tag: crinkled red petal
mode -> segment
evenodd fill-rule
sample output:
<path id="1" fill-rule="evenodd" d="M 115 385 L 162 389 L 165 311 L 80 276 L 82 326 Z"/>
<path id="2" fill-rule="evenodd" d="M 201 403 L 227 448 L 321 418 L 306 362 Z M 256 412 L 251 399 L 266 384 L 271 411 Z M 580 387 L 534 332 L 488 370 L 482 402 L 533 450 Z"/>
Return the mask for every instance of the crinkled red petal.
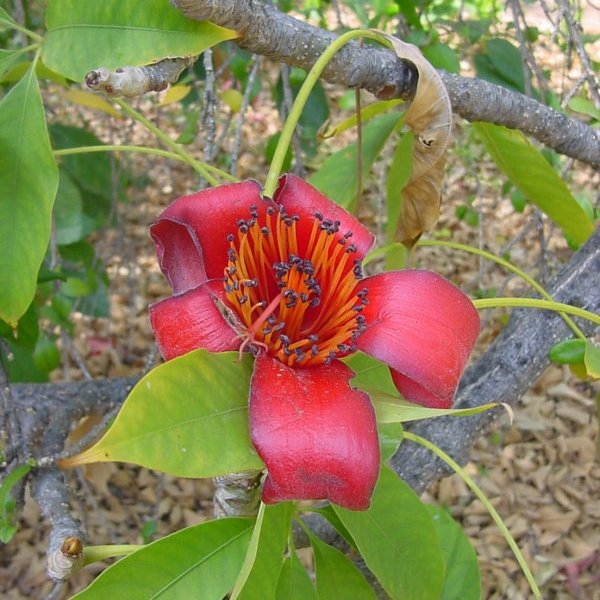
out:
<path id="1" fill-rule="evenodd" d="M 178 222 L 170 218 L 162 217 L 150 227 L 150 234 L 154 242 L 159 264 L 162 271 L 175 293 L 181 293 L 196 287 L 203 283 L 207 280 L 206 271 L 204 265 L 202 250 L 194 229 L 188 224 Z"/>
<path id="2" fill-rule="evenodd" d="M 358 284 L 369 289 L 368 305 L 364 306 L 362 313 L 366 320 L 366 330 L 357 340 L 358 348 L 389 365 L 392 369 L 392 376 L 398 389 L 406 399 L 430 407 L 450 407 L 459 380 L 479 333 L 479 316 L 471 300 L 449 281 L 430 271 L 408 270 L 384 273 L 363 280 Z"/>
<path id="3" fill-rule="evenodd" d="M 225 321 L 215 303 L 215 297 L 227 303 L 221 281 L 209 281 L 202 285 L 179 295 L 172 296 L 150 306 L 149 311 L 150 320 L 159 349 L 164 359 L 169 360 L 199 348 L 217 352 L 237 349 L 241 342 L 234 331 Z"/>
<path id="4" fill-rule="evenodd" d="M 292 368 L 262 353 L 256 358 L 251 387 L 249 410 L 251 439 L 257 451 L 267 466 L 268 474 L 264 484 L 263 501 L 269 503 L 290 500 L 310 500 L 325 499 L 352 510 L 364 510 L 368 508 L 379 470 L 379 448 L 374 410 L 367 394 L 350 388 L 348 382 L 354 375 L 351 369 L 337 360 L 330 364 L 304 368 Z"/>
<path id="5" fill-rule="evenodd" d="M 350 230 L 353 234 L 348 243 L 354 243 L 357 248 L 356 259 L 363 259 L 374 244 L 374 236 L 355 217 L 323 195 L 315 188 L 300 178 L 292 174 L 285 174 L 280 178 L 277 190 L 274 195 L 275 202 L 281 204 L 289 215 L 298 215 L 300 219 L 297 224 L 299 246 L 302 251 L 309 238 L 313 223 L 313 217 L 315 212 L 322 214 L 327 219 L 340 221 L 340 231 L 343 235 Z"/>
<path id="6" fill-rule="evenodd" d="M 206 189 L 197 193 L 178 198 L 162 213 L 152 228 L 152 234 L 163 270 L 168 279 L 182 285 L 193 279 L 188 274 L 199 260 L 203 262 L 206 279 L 220 278 L 227 263 L 227 234 L 235 234 L 238 229 L 237 222 L 241 219 L 246 220 L 250 219 L 250 207 L 255 204 L 262 215 L 271 202 L 261 200 L 261 186 L 255 181 L 247 181 Z M 183 258 L 182 275 L 176 273 L 177 261 Z M 163 224 L 164 219 L 181 226 L 177 228 Z M 192 253 L 195 247 L 199 250 L 200 255 Z M 171 238 L 174 233 L 177 237 Z"/>

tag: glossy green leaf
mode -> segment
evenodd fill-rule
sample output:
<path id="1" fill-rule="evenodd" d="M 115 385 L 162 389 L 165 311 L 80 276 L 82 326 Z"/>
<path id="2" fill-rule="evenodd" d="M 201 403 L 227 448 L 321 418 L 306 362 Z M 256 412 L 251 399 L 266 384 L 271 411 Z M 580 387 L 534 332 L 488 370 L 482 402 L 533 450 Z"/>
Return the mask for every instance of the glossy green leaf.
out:
<path id="1" fill-rule="evenodd" d="M 479 567 L 476 554 L 469 540 L 460 526 L 450 515 L 446 510 L 436 506 L 426 505 L 438 534 L 445 563 L 445 575 L 443 592 L 439 600 L 481 600 L 481 585 Z"/>
<path id="2" fill-rule="evenodd" d="M 389 469 L 385 466 L 381 468 L 380 477 L 374 492 L 369 510 L 362 512 L 349 511 L 334 505 L 335 510 L 355 541 L 361 554 L 367 565 L 393 600 L 439 600 L 443 588 L 444 576 L 444 563 L 438 536 L 429 513 L 414 492 Z"/>
<path id="3" fill-rule="evenodd" d="M 377 595 L 361 573 L 348 557 L 338 550 L 326 544 L 314 536 L 311 536 L 311 544 L 313 551 L 316 573 L 316 586 L 318 598 L 325 600 L 377 600 Z"/>
<path id="4" fill-rule="evenodd" d="M 551 348 L 548 354 L 549 358 L 554 362 L 560 364 L 575 364 L 583 362 L 586 348 L 586 341 L 578 338 L 563 341 L 556 344 Z"/>
<path id="5" fill-rule="evenodd" d="M 77 456 L 64 460 L 61 465 L 67 467 L 96 462 L 130 462 L 181 477 L 213 477 L 246 470 L 263 468 L 263 464 L 252 448 L 249 438 L 248 409 L 248 394 L 252 365 L 251 359 L 245 355 L 240 363 L 236 352 L 218 353 L 197 350 L 159 366 L 146 375 L 132 390 L 112 425 L 98 442 Z"/>
<path id="6" fill-rule="evenodd" d="M 328 157 L 322 164 L 319 170 L 309 178 L 309 182 L 322 192 L 323 194 L 348 210 L 352 210 L 356 199 L 357 183 L 357 143 L 352 143 Z M 362 172 L 364 180 L 376 158 L 380 153 L 385 143 L 402 117 L 402 113 L 389 113 L 375 118 L 366 125 L 363 130 L 362 147 Z"/>
<path id="7" fill-rule="evenodd" d="M 72 597 L 81 600 L 106 600 L 145 600 L 149 598 L 180 599 L 197 598 L 204 600 L 221 600 L 232 587 L 244 559 L 250 538 L 254 521 L 249 519 L 219 519 L 184 529 L 150 544 L 123 558 L 102 572 L 89 587 Z"/>
<path id="8" fill-rule="evenodd" d="M 52 69 L 76 81 L 81 81 L 89 70 L 101 67 L 111 70 L 119 67 L 144 65 L 167 57 L 196 55 L 219 42 L 235 38 L 237 33 L 206 22 L 188 19 L 168 2 L 161 0 L 144 0 L 143 9 L 136 0 L 105 0 L 101 2 L 82 2 L 78 0 L 50 0 L 46 12 L 47 33 L 44 39 L 42 53 L 44 62 Z"/>
<path id="9" fill-rule="evenodd" d="M 231 600 L 261 600 L 274 597 L 283 563 L 285 551 L 289 534 L 293 507 L 293 503 L 282 503 L 274 505 L 261 505 L 246 558 L 231 595 Z"/>
<path id="10" fill-rule="evenodd" d="M 523 194 L 552 220 L 577 244 L 583 244 L 594 231 L 594 226 L 584 210 L 573 196 L 564 182 L 542 155 L 520 132 L 495 125 L 480 122 L 472 124 L 499 168 Z"/>
<path id="11" fill-rule="evenodd" d="M 275 595 L 273 600 L 317 600 L 316 592 L 308 574 L 292 548 L 289 556 L 285 560 L 280 575 Z"/>
<path id="12" fill-rule="evenodd" d="M 11 324 L 15 324 L 28 308 L 35 294 L 38 273 L 50 239 L 51 211 L 58 184 L 58 171 L 52 153 L 46 126 L 44 110 L 35 73 L 31 69 L 10 91 L 0 102 L 0 291 L 0 318 Z"/>
<path id="13" fill-rule="evenodd" d="M 592 341 L 588 340 L 586 341 L 584 362 L 586 369 L 588 375 L 595 379 L 600 379 L 600 350 Z"/>

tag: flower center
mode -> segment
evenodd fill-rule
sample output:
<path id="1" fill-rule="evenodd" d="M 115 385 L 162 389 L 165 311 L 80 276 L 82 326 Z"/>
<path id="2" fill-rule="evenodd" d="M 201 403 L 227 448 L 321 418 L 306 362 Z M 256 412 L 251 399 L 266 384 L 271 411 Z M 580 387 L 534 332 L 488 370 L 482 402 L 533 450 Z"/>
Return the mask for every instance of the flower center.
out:
<path id="1" fill-rule="evenodd" d="M 314 214 L 311 226 L 301 228 L 307 235 L 298 235 L 300 217 L 287 215 L 283 208 L 269 207 L 261 219 L 256 206 L 250 208 L 250 220 L 239 220 L 237 234 L 228 234 L 228 262 L 223 278 L 226 295 L 242 322 L 243 348 L 249 343 L 261 347 L 285 364 L 306 366 L 326 363 L 356 350 L 355 341 L 365 328 L 365 318 L 360 314 L 367 301 L 368 289 L 356 290 L 357 281 L 362 278 L 360 260 L 352 259 L 357 247 L 349 241 L 353 232 L 339 233 L 340 222 L 326 219 L 319 213 Z"/>

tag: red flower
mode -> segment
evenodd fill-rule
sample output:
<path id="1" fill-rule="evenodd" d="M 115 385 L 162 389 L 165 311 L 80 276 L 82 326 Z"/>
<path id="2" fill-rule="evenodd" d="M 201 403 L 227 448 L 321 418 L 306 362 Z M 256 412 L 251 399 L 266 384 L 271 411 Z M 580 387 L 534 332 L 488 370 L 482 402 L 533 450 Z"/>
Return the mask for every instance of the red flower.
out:
<path id="1" fill-rule="evenodd" d="M 362 279 L 361 262 L 375 240 L 368 230 L 356 219 L 296 176 L 284 175 L 272 200 L 262 198 L 260 184 L 250 181 L 222 186 L 177 199 L 150 228 L 161 267 L 175 294 L 150 307 L 150 319 L 163 357 L 167 360 L 201 347 L 210 351 L 247 350 L 256 356 L 249 403 L 251 440 L 268 469 L 263 492 L 264 502 L 324 498 L 351 509 L 366 509 L 379 471 L 379 449 L 374 411 L 367 395 L 348 386 L 354 372 L 338 359 L 359 349 L 388 364 L 397 388 L 408 399 L 430 407 L 448 407 L 479 330 L 478 314 L 469 299 L 448 281 L 431 272 L 412 270 L 385 273 Z"/>

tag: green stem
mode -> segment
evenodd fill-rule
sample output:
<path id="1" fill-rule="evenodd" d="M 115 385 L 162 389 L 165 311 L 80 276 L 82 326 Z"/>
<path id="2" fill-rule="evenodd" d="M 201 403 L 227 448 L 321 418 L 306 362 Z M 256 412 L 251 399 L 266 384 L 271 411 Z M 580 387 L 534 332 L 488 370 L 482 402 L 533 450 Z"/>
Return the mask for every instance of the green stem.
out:
<path id="1" fill-rule="evenodd" d="M 159 129 L 151 122 L 127 103 L 121 99 L 115 99 L 115 102 L 121 107 L 124 112 L 142 124 L 168 147 L 172 149 L 177 154 L 205 179 L 211 185 L 216 187 L 219 183 L 209 172 L 206 168 L 205 164 L 195 159 L 178 144 L 172 140 Z"/>
<path id="2" fill-rule="evenodd" d="M 278 141 L 264 186 L 264 196 L 273 197 L 286 154 L 292 138 L 293 132 L 300 118 L 303 109 L 314 86 L 325 68 L 336 52 L 347 43 L 356 38 L 365 38 L 374 40 L 389 47 L 389 41 L 382 35 L 374 31 L 360 29 L 347 32 L 332 42 L 323 52 L 308 73 L 295 99 Z"/>
<path id="3" fill-rule="evenodd" d="M 477 299 L 472 302 L 476 308 L 481 309 L 504 307 L 515 307 L 538 308 L 558 312 L 562 312 L 583 318 L 592 322 L 600 325 L 600 316 L 586 310 L 561 303 L 539 299 L 521 298 L 492 298 L 488 299 Z"/>
<path id="4" fill-rule="evenodd" d="M 517 267 L 511 263 L 491 253 L 470 246 L 452 242 L 436 240 L 422 240 L 417 243 L 418 246 L 441 246 L 460 250 L 483 257 L 501 266 L 514 273 L 526 282 L 542 296 L 547 300 L 553 301 L 553 299 L 539 283 Z M 565 314 L 561 312 L 561 315 L 567 325 L 571 328 L 575 335 L 581 339 L 585 340 L 586 336 L 576 324 Z"/>
<path id="5" fill-rule="evenodd" d="M 500 516 L 484 493 L 462 468 L 462 467 L 441 449 L 424 438 L 408 431 L 404 431 L 405 438 L 423 446 L 432 452 L 447 464 L 465 483 L 482 503 L 489 513 L 494 522 L 501 532 L 514 555 L 536 599 L 542 598 L 541 594 L 533 575 L 526 562 L 517 544 Z"/>
<path id="6" fill-rule="evenodd" d="M 14 29 L 24 34 L 28 37 L 34 40 L 38 43 L 40 43 L 43 41 L 43 37 L 28 29 L 15 22 L 9 22 L 3 21 L 9 28 Z"/>
<path id="7" fill-rule="evenodd" d="M 145 154 L 152 154 L 175 160 L 187 162 L 180 154 L 156 148 L 132 145 L 96 145 L 92 146 L 87 146 L 70 148 L 55 150 L 53 152 L 55 156 L 62 156 L 98 152 L 135 152 Z M 202 163 L 205 169 L 224 180 L 231 182 L 239 182 L 237 178 L 222 170 L 207 163 Z"/>
<path id="8" fill-rule="evenodd" d="M 92 563 L 110 558 L 129 555 L 143 547 L 143 545 L 99 545 L 95 546 L 88 546 L 83 548 L 83 565 L 87 565 Z"/>

